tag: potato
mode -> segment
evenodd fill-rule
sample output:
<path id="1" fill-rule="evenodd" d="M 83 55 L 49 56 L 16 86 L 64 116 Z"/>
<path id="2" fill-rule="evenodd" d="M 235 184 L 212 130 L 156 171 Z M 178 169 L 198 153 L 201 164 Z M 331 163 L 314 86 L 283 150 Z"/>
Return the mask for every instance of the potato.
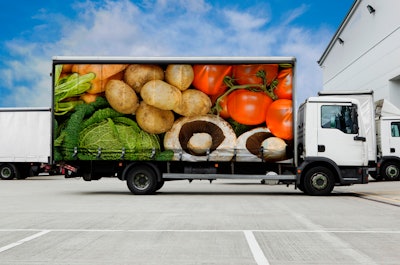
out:
<path id="1" fill-rule="evenodd" d="M 180 90 L 183 91 L 187 89 L 191 84 L 194 78 L 194 73 L 191 65 L 186 65 L 172 64 L 167 66 L 165 73 L 165 81 L 170 84 L 176 87 Z"/>
<path id="2" fill-rule="evenodd" d="M 136 112 L 136 120 L 141 129 L 149 133 L 156 134 L 163 133 L 167 131 L 173 126 L 174 120 L 174 115 L 172 111 L 168 110 L 162 110 L 147 104 L 143 100 Z"/>
<path id="3" fill-rule="evenodd" d="M 190 116 L 204 115 L 210 112 L 211 106 L 212 108 L 212 103 L 209 97 L 203 92 L 196 89 L 188 89 L 182 92 L 182 100 L 180 104 L 172 110 L 183 116 L 192 117 Z"/>
<path id="4" fill-rule="evenodd" d="M 166 110 L 171 110 L 180 104 L 182 99 L 182 95 L 181 91 L 177 88 L 161 80 L 151 80 L 144 85 L 141 90 L 140 94 L 143 100 L 148 104 L 161 109 Z"/>
<path id="5" fill-rule="evenodd" d="M 120 80 L 111 80 L 107 82 L 105 90 L 105 96 L 112 108 L 117 111 L 124 114 L 133 114 L 138 109 L 139 103 L 138 97 L 133 89 L 127 84 Z"/>
<path id="6" fill-rule="evenodd" d="M 151 80 L 164 80 L 164 72 L 162 68 L 158 65 L 144 64 L 132 64 L 127 67 L 124 74 L 124 81 L 134 89 L 138 93 L 140 93 L 141 89 L 145 83 Z"/>

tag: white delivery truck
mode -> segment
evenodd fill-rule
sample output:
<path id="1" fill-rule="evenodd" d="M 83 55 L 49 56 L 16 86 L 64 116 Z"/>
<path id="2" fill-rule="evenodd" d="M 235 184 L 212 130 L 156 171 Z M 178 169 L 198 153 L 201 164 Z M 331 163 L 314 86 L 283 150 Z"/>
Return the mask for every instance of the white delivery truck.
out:
<path id="1" fill-rule="evenodd" d="M 293 184 L 308 195 L 329 195 L 335 186 L 368 183 L 368 154 L 364 120 L 358 113 L 361 109 L 358 99 L 339 97 L 313 97 L 303 102 L 296 116 L 295 92 L 295 58 L 291 57 L 70 57 L 53 57 L 53 102 L 54 126 L 52 163 L 61 164 L 66 177 L 83 177 L 85 181 L 98 180 L 103 177 L 114 177 L 126 181 L 129 189 L 133 194 L 152 194 L 163 186 L 165 181 L 180 180 L 253 179 L 275 184 Z"/>
<path id="2" fill-rule="evenodd" d="M 400 180 L 400 110 L 386 99 L 382 99 L 375 102 L 376 131 L 377 141 L 377 173 L 375 177 L 378 180 Z"/>
<path id="3" fill-rule="evenodd" d="M 50 164 L 52 151 L 52 112 L 50 108 L 1 108 L 0 113 L 0 179 L 22 179 L 35 174 L 42 164 Z"/>
<path id="4" fill-rule="evenodd" d="M 361 108 L 359 113 L 363 118 L 366 129 L 367 142 L 368 146 L 369 174 L 377 180 L 399 180 L 400 176 L 400 136 L 399 132 L 400 126 L 400 110 L 386 99 L 382 99 L 374 102 L 374 98 L 373 91 L 320 91 L 319 96 L 333 96 L 351 98 L 359 100 Z"/>

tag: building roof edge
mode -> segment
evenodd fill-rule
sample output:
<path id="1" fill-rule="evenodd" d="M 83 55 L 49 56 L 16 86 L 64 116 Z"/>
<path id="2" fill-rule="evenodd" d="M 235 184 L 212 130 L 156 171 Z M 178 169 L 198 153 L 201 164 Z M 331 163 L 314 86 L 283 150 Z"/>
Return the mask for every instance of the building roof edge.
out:
<path id="1" fill-rule="evenodd" d="M 336 41 L 340 36 L 340 35 L 345 27 L 348 23 L 355 11 L 357 7 L 362 1 L 363 0 L 354 0 L 354 2 L 352 6 L 348 12 L 344 19 L 330 41 L 327 47 L 318 61 L 317 61 L 321 68 L 326 58 L 330 51 L 333 47 Z"/>

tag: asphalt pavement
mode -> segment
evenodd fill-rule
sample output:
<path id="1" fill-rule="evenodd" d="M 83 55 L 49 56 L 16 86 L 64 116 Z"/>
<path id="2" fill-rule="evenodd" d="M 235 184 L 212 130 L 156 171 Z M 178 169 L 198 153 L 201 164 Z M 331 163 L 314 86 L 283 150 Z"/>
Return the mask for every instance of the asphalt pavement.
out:
<path id="1" fill-rule="evenodd" d="M 400 218 L 400 182 L 371 182 L 366 185 L 356 185 L 348 187 L 336 187 L 332 196 L 320 197 L 308 196 L 290 186 L 273 186 L 262 184 L 258 181 L 216 180 L 211 184 L 207 181 L 176 181 L 166 182 L 163 188 L 154 195 L 131 195 L 125 183 L 116 179 L 102 179 L 98 181 L 86 182 L 81 179 L 65 179 L 61 176 L 39 176 L 21 180 L 0 180 L 0 265 L 41 264 L 133 264 L 160 265 L 220 264 L 239 265 L 294 264 L 399 264 L 400 254 L 398 247 L 400 240 L 400 230 L 397 223 Z"/>

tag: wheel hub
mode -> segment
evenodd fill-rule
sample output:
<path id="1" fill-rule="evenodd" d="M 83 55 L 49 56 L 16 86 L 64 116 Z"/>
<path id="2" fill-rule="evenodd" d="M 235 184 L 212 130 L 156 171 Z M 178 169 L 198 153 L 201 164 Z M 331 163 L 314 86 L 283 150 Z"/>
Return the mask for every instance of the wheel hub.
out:
<path id="1" fill-rule="evenodd" d="M 395 166 L 388 166 L 386 169 L 386 174 L 389 178 L 393 179 L 398 177 L 399 175 L 399 171 L 397 167 Z"/>
<path id="2" fill-rule="evenodd" d="M 7 178 L 11 177 L 12 173 L 10 169 L 8 168 L 4 168 L 1 170 L 1 174 L 0 172 L 1 176 L 2 176 L 6 178 Z"/>
<path id="3" fill-rule="evenodd" d="M 136 187 L 137 188 L 143 190 L 147 188 L 150 184 L 149 178 L 145 175 L 143 174 L 139 174 L 134 177 L 134 184 Z"/>
<path id="4" fill-rule="evenodd" d="M 318 173 L 313 175 L 311 180 L 312 182 L 312 186 L 317 189 L 320 190 L 322 190 L 326 188 L 328 184 L 328 180 L 326 176 L 320 173 Z"/>

